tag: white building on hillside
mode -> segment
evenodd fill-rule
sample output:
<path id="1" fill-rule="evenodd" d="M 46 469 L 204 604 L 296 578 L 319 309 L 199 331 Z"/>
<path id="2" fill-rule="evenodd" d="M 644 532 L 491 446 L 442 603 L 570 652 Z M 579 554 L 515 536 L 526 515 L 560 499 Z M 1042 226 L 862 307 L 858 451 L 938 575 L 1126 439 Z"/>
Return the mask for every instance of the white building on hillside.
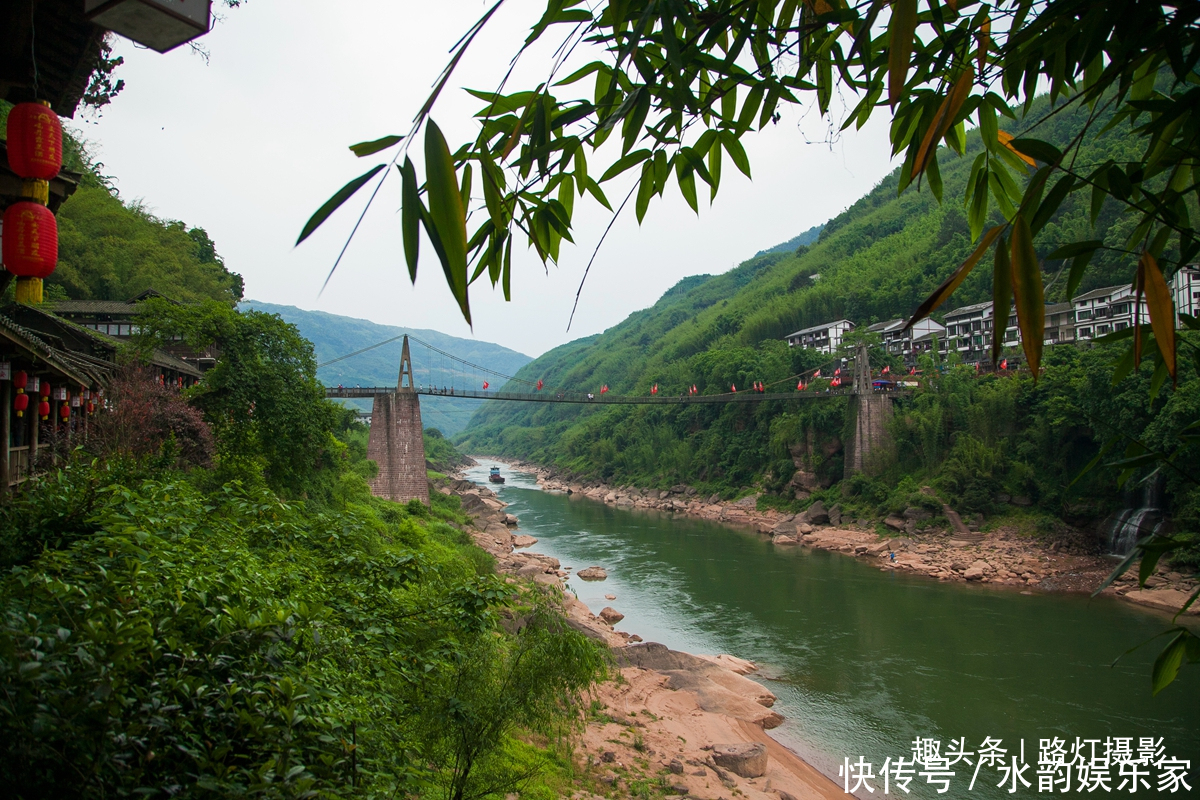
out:
<path id="1" fill-rule="evenodd" d="M 1076 296 L 1073 302 L 1075 317 L 1076 340 L 1085 341 L 1127 328 L 1134 324 L 1135 291 L 1131 285 L 1121 285 L 1098 289 Z M 1144 324 L 1149 321 L 1147 305 L 1143 296 L 1141 304 L 1140 318 Z"/>
<path id="2" fill-rule="evenodd" d="M 848 320 L 843 319 L 815 326 L 798 331 L 785 337 L 790 346 L 797 346 L 816 350 L 823 353 L 831 354 L 838 348 L 844 335 L 855 328 L 855 324 Z"/>
<path id="3" fill-rule="evenodd" d="M 1196 317 L 1200 317 L 1200 265 L 1190 265 L 1179 269 L 1172 278 L 1171 287 L 1176 314 L 1186 314 Z M 1177 327 L 1181 327 L 1183 323 L 1176 318 Z"/>
<path id="4" fill-rule="evenodd" d="M 941 338 L 945 333 L 945 327 L 931 318 L 925 317 L 906 330 L 907 319 L 895 319 L 877 323 L 868 327 L 868 331 L 879 333 L 884 347 L 892 355 L 900 356 L 909 364 L 915 363 L 915 351 L 914 342 L 934 336 Z M 923 350 L 929 350 L 928 345 Z"/>

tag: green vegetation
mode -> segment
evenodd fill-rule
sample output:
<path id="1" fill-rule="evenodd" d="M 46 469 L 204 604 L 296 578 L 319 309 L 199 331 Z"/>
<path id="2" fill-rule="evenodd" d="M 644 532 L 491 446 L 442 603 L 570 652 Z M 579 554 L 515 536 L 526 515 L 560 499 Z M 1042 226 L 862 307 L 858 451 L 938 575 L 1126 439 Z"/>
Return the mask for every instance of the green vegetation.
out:
<path id="1" fill-rule="evenodd" d="M 579 716 L 581 693 L 605 672 L 605 650 L 567 626 L 552 592 L 504 583 L 467 533 L 457 499 L 433 492 L 430 504 L 399 505 L 372 497 L 366 485 L 365 428 L 320 395 L 311 345 L 277 317 L 212 303 L 150 308 L 143 345 L 177 333 L 190 343 L 219 344 L 224 359 L 185 398 L 130 366 L 108 391 L 117 408 L 96 418 L 93 434 L 0 508 L 0 784 L 12 798 L 129 796 L 390 797 L 415 795 L 461 799 L 514 791 L 550 798 L 574 767 L 560 748 Z"/>

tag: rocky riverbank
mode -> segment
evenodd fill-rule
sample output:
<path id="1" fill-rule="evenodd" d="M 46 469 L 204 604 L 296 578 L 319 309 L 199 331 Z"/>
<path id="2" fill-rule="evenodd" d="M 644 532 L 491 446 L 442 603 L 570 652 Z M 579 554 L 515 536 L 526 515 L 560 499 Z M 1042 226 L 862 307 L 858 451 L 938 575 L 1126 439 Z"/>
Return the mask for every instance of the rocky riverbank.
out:
<path id="1" fill-rule="evenodd" d="M 765 733 L 784 719 L 771 709 L 776 697 L 762 685 L 744 676 L 757 671 L 754 664 L 728 655 L 697 656 L 672 650 L 612 627 L 623 617 L 610 607 L 595 615 L 569 591 L 561 591 L 568 624 L 611 647 L 621 677 L 596 688 L 579 752 L 584 762 L 583 781 L 589 788 L 574 795 L 577 800 L 592 800 L 592 791 L 632 793 L 639 787 L 652 785 L 676 795 L 714 800 L 738 795 L 755 800 L 830 800 L 843 796 L 842 788 Z M 435 490 L 458 496 L 473 524 L 466 529 L 477 545 L 495 557 L 498 571 L 512 582 L 527 580 L 560 590 L 573 569 L 554 558 L 526 550 L 538 540 L 518 532 L 519 521 L 505 511 L 506 505 L 487 487 L 453 478 L 435 483 Z M 575 574 L 603 580 L 604 571 L 584 568 Z"/>
<path id="2" fill-rule="evenodd" d="M 779 546 L 802 545 L 846 554 L 869 561 L 884 570 L 910 573 L 942 581 L 975 582 L 1011 587 L 1028 592 L 1091 592 L 1102 583 L 1116 563 L 1110 558 L 1083 553 L 1064 541 L 1046 543 L 1006 525 L 981 533 L 978 523 L 966 524 L 953 509 L 942 505 L 941 517 L 948 521 L 948 527 L 929 527 L 933 512 L 925 508 L 909 508 L 901 515 L 886 518 L 880 531 L 874 521 L 845 520 L 837 506 L 828 508 L 819 500 L 799 515 L 772 510 L 758 510 L 756 496 L 731 502 L 700 495 L 694 487 L 681 485 L 665 490 L 565 481 L 539 465 L 513 462 L 512 467 L 536 475 L 544 489 L 585 497 L 615 506 L 685 515 L 757 531 Z M 1162 563 L 1143 589 L 1137 586 L 1136 570 L 1128 572 L 1105 592 L 1158 611 L 1173 613 L 1180 609 L 1197 586 L 1195 581 Z M 1188 609 L 1188 615 L 1200 615 L 1200 602 Z"/>

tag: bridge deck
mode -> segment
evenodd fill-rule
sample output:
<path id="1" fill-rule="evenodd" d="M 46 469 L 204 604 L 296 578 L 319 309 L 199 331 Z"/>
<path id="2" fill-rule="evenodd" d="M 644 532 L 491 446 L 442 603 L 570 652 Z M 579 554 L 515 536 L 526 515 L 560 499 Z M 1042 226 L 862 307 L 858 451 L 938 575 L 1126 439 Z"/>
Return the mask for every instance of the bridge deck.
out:
<path id="1" fill-rule="evenodd" d="M 761 393 L 750 391 L 715 395 L 649 396 L 629 396 L 599 395 L 589 398 L 586 394 L 541 392 L 513 393 L 467 390 L 443 391 L 439 389 L 419 388 L 414 391 L 423 396 L 526 402 L 629 405 L 665 405 L 751 403 L 767 401 L 816 400 L 856 394 L 851 387 L 820 392 L 808 391 L 801 392 Z M 372 398 L 377 395 L 394 393 L 397 387 L 326 387 L 326 398 Z M 895 396 L 906 395 L 909 390 L 877 390 L 877 393 Z"/>

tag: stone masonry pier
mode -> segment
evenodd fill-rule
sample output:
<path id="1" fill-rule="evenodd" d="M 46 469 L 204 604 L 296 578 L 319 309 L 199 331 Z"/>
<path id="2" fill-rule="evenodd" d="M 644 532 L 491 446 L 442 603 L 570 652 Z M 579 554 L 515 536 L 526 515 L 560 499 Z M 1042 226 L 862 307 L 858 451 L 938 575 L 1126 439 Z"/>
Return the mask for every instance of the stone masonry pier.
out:
<path id="1" fill-rule="evenodd" d="M 404 337 L 399 378 L 396 391 L 388 394 L 378 394 L 374 396 L 368 447 L 368 458 L 378 463 L 379 471 L 371 483 L 372 493 L 376 496 L 403 503 L 415 498 L 428 506 L 429 500 L 419 398 L 415 390 L 408 339 Z"/>

